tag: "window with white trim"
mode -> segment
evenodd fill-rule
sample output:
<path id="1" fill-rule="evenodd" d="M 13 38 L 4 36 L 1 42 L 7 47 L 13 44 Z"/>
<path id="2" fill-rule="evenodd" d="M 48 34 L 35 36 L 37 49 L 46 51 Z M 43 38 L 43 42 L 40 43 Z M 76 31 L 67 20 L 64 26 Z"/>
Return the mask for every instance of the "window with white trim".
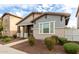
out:
<path id="1" fill-rule="evenodd" d="M 55 32 L 55 21 L 52 21 L 48 22 L 40 22 L 39 25 L 39 33 L 42 34 L 54 34 Z"/>

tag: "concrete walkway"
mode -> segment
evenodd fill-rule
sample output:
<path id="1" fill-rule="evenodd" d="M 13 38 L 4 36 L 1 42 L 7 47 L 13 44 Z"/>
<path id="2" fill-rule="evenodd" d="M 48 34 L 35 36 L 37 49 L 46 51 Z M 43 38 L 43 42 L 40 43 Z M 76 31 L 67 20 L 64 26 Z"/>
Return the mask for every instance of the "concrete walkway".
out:
<path id="1" fill-rule="evenodd" d="M 11 46 L 24 42 L 28 40 L 29 39 L 23 39 L 25 40 L 21 40 L 11 43 L 4 45 L 6 46 Z"/>
<path id="2" fill-rule="evenodd" d="M 0 54 L 26 54 L 26 53 L 15 49 L 8 46 L 0 45 Z"/>
<path id="3" fill-rule="evenodd" d="M 4 45 L 1 45 L 0 43 L 0 54 L 28 54 L 19 50 L 17 50 L 13 48 L 9 47 L 20 43 L 27 41 L 27 39 L 23 40 L 22 40 L 15 42 Z"/>

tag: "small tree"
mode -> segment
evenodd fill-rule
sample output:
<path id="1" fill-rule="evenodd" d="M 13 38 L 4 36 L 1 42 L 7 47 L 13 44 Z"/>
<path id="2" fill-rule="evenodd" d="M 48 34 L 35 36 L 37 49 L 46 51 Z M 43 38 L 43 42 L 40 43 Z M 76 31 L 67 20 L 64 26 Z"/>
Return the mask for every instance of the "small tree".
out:
<path id="1" fill-rule="evenodd" d="M 30 46 L 34 46 L 35 44 L 35 37 L 32 35 L 31 34 L 28 38 L 28 43 L 29 41 Z"/>
<path id="2" fill-rule="evenodd" d="M 2 36 L 3 27 L 2 22 L 0 19 L 0 36 Z"/>

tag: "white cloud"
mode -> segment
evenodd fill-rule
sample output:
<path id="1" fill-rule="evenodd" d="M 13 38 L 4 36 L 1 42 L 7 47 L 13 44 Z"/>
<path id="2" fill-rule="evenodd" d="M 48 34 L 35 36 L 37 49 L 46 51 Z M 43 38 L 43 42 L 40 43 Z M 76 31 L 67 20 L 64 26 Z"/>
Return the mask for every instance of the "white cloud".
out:
<path id="1" fill-rule="evenodd" d="M 16 15 L 20 17 L 24 16 L 22 15 L 21 12 L 15 12 Z"/>
<path id="2" fill-rule="evenodd" d="M 79 0 L 0 0 L 0 4 L 41 4 L 39 3 L 44 4 L 65 4 L 66 6 L 70 6 L 77 7 L 77 6 L 79 2 Z"/>
<path id="3" fill-rule="evenodd" d="M 43 7 L 49 7 L 49 5 L 47 4 L 43 4 Z"/>
<path id="4" fill-rule="evenodd" d="M 65 8 L 65 12 L 72 13 L 72 12 L 71 8 L 65 7 L 64 10 Z"/>
<path id="5" fill-rule="evenodd" d="M 0 14 L 0 18 L 2 15 L 3 14 Z"/>
<path id="6" fill-rule="evenodd" d="M 20 17 L 22 17 L 22 13 L 20 12 L 8 12 L 11 14 L 16 15 Z"/>
<path id="7" fill-rule="evenodd" d="M 68 26 L 69 27 L 73 27 L 77 28 L 77 19 L 75 18 L 71 20 L 70 19 Z"/>
<path id="8" fill-rule="evenodd" d="M 25 9 L 31 4 L 19 4 L 19 7 L 23 9 Z"/>
<path id="9" fill-rule="evenodd" d="M 25 17 L 27 15 L 27 13 L 31 12 L 33 10 L 33 7 L 36 11 L 40 11 L 40 12 L 43 11 L 43 12 L 46 12 L 48 7 L 49 8 L 49 11 L 52 11 L 54 7 L 55 8 L 55 7 L 51 6 L 51 4 L 49 5 L 43 3 L 43 5 L 37 5 L 37 6 L 35 4 L 26 4 L 24 5 L 24 4 L 17 4 L 17 5 L 12 4 L 10 5 L 10 4 L 2 5 L 2 4 L 0 5 L 0 14 L 1 12 L 5 12 L 5 9 L 6 11 L 11 13 L 20 16 L 20 17 Z M 60 0 L 60 2 L 59 2 L 59 0 L 52 0 L 52 1 L 55 1 L 58 2 L 55 4 L 60 3 L 60 4 L 65 4 L 65 6 L 63 8 L 58 9 L 58 12 L 59 10 L 65 10 L 65 12 L 69 12 L 69 13 L 72 13 L 72 10 L 71 9 L 72 7 L 75 7 L 78 6 L 78 4 L 77 5 L 75 3 L 78 3 L 76 2 L 77 0 L 74 2 L 74 4 L 73 4 L 73 2 L 70 2 L 70 0 L 65 1 L 66 3 L 63 2 L 63 3 L 60 3 L 62 1 Z M 75 17 L 75 16 L 72 16 L 72 19 L 70 20 L 70 22 L 69 22 L 69 26 L 76 26 L 76 20 L 72 20 L 76 18 L 73 18 L 73 17 Z M 10 11 L 7 11 L 7 9 L 9 9 L 8 7 L 10 7 Z M 69 1 L 69 3 L 66 2 Z M 75 14 L 76 12 L 73 12 Z M 74 4 L 76 5 L 74 6 Z M 43 9 L 42 7 L 44 7 Z M 57 6 L 58 7 L 59 5 Z M 17 5 L 19 5 L 17 6 Z M 71 4 L 70 3 L 71 3 Z M 70 5 L 69 4 L 70 4 Z M 12 7 L 11 7 L 12 6 Z M 72 14 L 71 14 L 72 15 Z M 1 15 L 0 15 L 1 16 Z"/>

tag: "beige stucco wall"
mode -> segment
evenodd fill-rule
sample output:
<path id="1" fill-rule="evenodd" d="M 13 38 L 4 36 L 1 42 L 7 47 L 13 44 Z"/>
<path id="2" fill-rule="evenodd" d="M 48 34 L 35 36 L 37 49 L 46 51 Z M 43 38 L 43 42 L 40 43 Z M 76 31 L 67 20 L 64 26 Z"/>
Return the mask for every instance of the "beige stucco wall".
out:
<path id="1" fill-rule="evenodd" d="M 3 18 L 3 35 L 11 36 L 15 34 L 16 34 L 17 30 L 17 28 L 16 23 L 20 21 L 22 19 L 9 15 L 5 15 Z"/>
<path id="2" fill-rule="evenodd" d="M 10 16 L 10 35 L 12 35 L 16 34 L 17 30 L 17 25 L 15 24 L 21 20 L 22 19 L 12 16 Z"/>
<path id="3" fill-rule="evenodd" d="M 0 17 L 0 22 L 2 20 Z"/>
<path id="4" fill-rule="evenodd" d="M 10 19 L 9 15 L 5 15 L 7 16 L 3 17 L 3 23 L 2 21 L 3 25 L 3 35 L 10 35 Z"/>

